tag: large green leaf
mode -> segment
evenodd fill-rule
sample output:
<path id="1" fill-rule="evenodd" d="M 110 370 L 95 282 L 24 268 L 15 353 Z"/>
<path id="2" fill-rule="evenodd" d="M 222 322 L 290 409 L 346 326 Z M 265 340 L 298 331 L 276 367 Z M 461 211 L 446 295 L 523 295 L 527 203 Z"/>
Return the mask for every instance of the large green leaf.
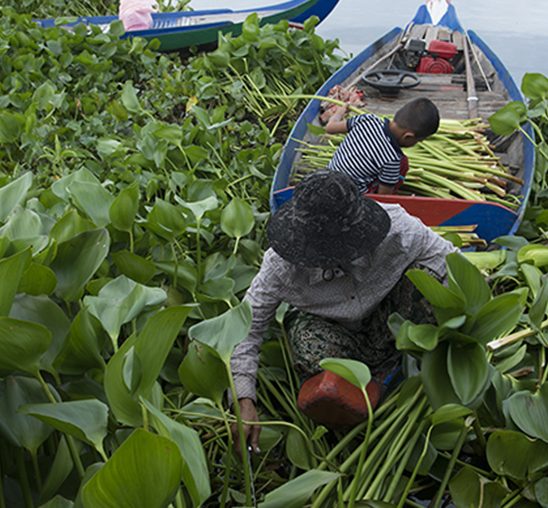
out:
<path id="1" fill-rule="evenodd" d="M 259 40 L 260 36 L 260 29 L 259 18 L 256 13 L 252 13 L 247 17 L 242 26 L 242 36 L 245 41 L 253 43 Z"/>
<path id="2" fill-rule="evenodd" d="M 544 477 L 535 483 L 534 490 L 537 501 L 541 506 L 543 508 L 548 508 L 548 478 Z"/>
<path id="3" fill-rule="evenodd" d="M 117 341 L 121 326 L 125 323 L 129 322 L 146 310 L 160 305 L 166 300 L 167 296 L 164 290 L 158 288 L 146 287 L 124 276 L 120 276 L 103 286 L 97 296 L 85 296 L 84 304 L 90 313 L 98 319 L 101 323 L 113 342 Z"/>
<path id="4" fill-rule="evenodd" d="M 538 392 L 534 394 L 528 391 L 521 391 L 516 393 L 503 403 L 508 412 L 512 420 L 517 426 L 521 430 L 531 437 L 538 438 L 548 443 L 548 383 L 544 383 Z"/>
<path id="5" fill-rule="evenodd" d="M 59 495 L 57 495 L 48 502 L 40 506 L 40 508 L 72 508 L 75 504 L 71 501 L 66 499 Z"/>
<path id="6" fill-rule="evenodd" d="M 437 450 L 444 451 L 449 450 L 453 450 L 456 446 L 464 427 L 464 418 L 461 417 L 441 423 L 435 426 L 432 432 L 430 444 Z"/>
<path id="7" fill-rule="evenodd" d="M 523 344 L 519 349 L 509 356 L 504 358 L 498 362 L 497 362 L 495 366 L 498 371 L 502 373 L 505 373 L 515 368 L 525 357 L 527 353 L 527 345 Z"/>
<path id="8" fill-rule="evenodd" d="M 110 220 L 115 228 L 119 230 L 128 232 L 132 230 L 133 224 L 139 208 L 139 187 L 138 182 L 134 182 L 134 183 L 123 189 L 111 204 L 109 212 Z"/>
<path id="9" fill-rule="evenodd" d="M 254 225 L 254 217 L 252 207 L 245 201 L 235 197 L 223 210 L 220 223 L 223 231 L 229 236 L 238 239 L 250 233 Z"/>
<path id="10" fill-rule="evenodd" d="M 103 403 L 98 400 L 89 399 L 87 400 L 39 404 L 31 404 L 26 406 L 21 410 L 26 414 L 31 415 L 35 417 L 54 428 L 62 432 L 75 437 L 94 446 L 96 450 L 103 454 L 103 441 L 107 433 L 108 413 L 108 407 Z"/>
<path id="11" fill-rule="evenodd" d="M 188 202 L 176 197 L 177 202 L 187 209 L 191 211 L 197 221 L 201 221 L 206 212 L 214 210 L 218 207 L 218 199 L 214 196 L 210 196 L 206 198 L 198 201 Z"/>
<path id="12" fill-rule="evenodd" d="M 25 122 L 25 116 L 21 113 L 9 111 L 3 108 L 0 112 L 0 145 L 2 144 L 13 143 L 17 141 L 22 132 Z"/>
<path id="13" fill-rule="evenodd" d="M 70 331 L 62 349 L 55 361 L 55 366 L 60 373 L 73 375 L 82 374 L 94 368 L 104 369 L 105 363 L 101 354 L 106 337 L 106 335 L 99 321 L 94 317 L 84 308 L 77 315 L 70 325 Z"/>
<path id="14" fill-rule="evenodd" d="M 153 388 L 171 348 L 193 306 L 178 306 L 165 309 L 148 319 L 143 329 L 138 336 L 133 336 L 126 340 L 122 346 L 109 361 L 105 370 L 104 385 L 109 404 L 116 418 L 123 423 L 133 426 L 141 425 L 142 417 L 138 400 L 140 396 L 147 399 L 153 396 Z M 133 373 L 128 373 L 126 362 L 131 359 L 131 355 L 137 355 L 140 371 L 137 385 L 129 388 L 126 383 L 128 376 L 133 377 Z"/>
<path id="15" fill-rule="evenodd" d="M 480 396 L 482 392 L 486 389 L 489 376 L 489 365 L 485 350 L 481 345 L 477 344 L 466 345 L 450 344 L 448 351 L 447 363 L 448 371 L 452 386 L 455 392 L 463 405 L 469 405 Z"/>
<path id="16" fill-rule="evenodd" d="M 211 490 L 208 465 L 203 446 L 199 435 L 195 430 L 175 421 L 164 414 L 147 401 L 142 401 L 152 416 L 152 424 L 159 434 L 169 438 L 176 443 L 181 454 L 182 462 L 182 479 L 192 499 L 194 507 L 200 506 L 211 494 Z"/>
<path id="17" fill-rule="evenodd" d="M 4 222 L 16 206 L 22 202 L 23 202 L 32 184 L 33 177 L 32 173 L 28 172 L 4 186 L 0 188 L 0 222 Z"/>
<path id="18" fill-rule="evenodd" d="M 17 376 L 8 376 L 0 381 L 0 432 L 3 438 L 15 446 L 27 449 L 32 455 L 36 455 L 38 448 L 50 435 L 53 429 L 32 417 L 26 415 L 19 412 L 19 408 L 26 404 L 46 402 L 48 400 L 40 383 L 36 379 Z"/>
<path id="19" fill-rule="evenodd" d="M 414 324 L 410 321 L 404 319 L 399 313 L 394 313 L 390 315 L 387 323 L 389 328 L 396 340 L 396 348 L 401 351 L 421 351 L 421 348 L 409 339 L 409 328 Z"/>
<path id="20" fill-rule="evenodd" d="M 73 464 L 69 448 L 67 444 L 65 436 L 61 436 L 53 461 L 49 464 L 49 469 L 42 488 L 40 498 L 43 501 L 52 498 L 58 491 L 73 469 Z M 35 418 L 29 417 L 35 421 L 41 423 L 40 421 Z M 47 426 L 50 431 L 52 427 Z"/>
<path id="21" fill-rule="evenodd" d="M 481 476 L 469 467 L 463 467 L 451 480 L 449 486 L 452 500 L 455 504 L 456 508 L 470 508 L 474 507 L 489 508 L 499 508 L 502 504 L 503 500 L 509 492 L 501 483 L 489 480 Z"/>
<path id="22" fill-rule="evenodd" d="M 179 485 L 182 472 L 182 462 L 179 450 L 173 441 L 164 437 L 147 432 L 141 429 L 136 429 L 131 435 L 114 453 L 108 461 L 84 486 L 82 492 L 82 501 L 85 508 L 165 508 L 173 499 Z"/>
<path id="23" fill-rule="evenodd" d="M 31 209 L 17 207 L 9 217 L 8 220 L 0 230 L 0 235 L 10 240 L 11 244 L 11 250 L 17 252 L 31 247 L 35 257 L 39 253 L 46 249 L 51 242 L 47 235 L 48 228 L 51 226 L 50 218 L 39 214 Z"/>
<path id="24" fill-rule="evenodd" d="M 337 479 L 340 475 L 336 473 L 315 470 L 311 470 L 275 489 L 266 495 L 265 501 L 259 504 L 259 508 L 299 508 L 303 507 L 314 492 L 318 488 Z"/>
<path id="25" fill-rule="evenodd" d="M 156 262 L 155 265 L 158 269 L 169 275 L 173 278 L 177 280 L 177 285 L 193 294 L 195 293 L 198 282 L 198 274 L 196 266 L 191 260 L 181 260 L 177 263 L 169 262 Z"/>
<path id="26" fill-rule="evenodd" d="M 452 253 L 447 256 L 446 260 L 447 264 L 449 288 L 465 302 L 465 309 L 468 314 L 474 314 L 485 304 L 490 300 L 491 293 L 488 285 L 481 273 L 472 263 L 459 253 Z"/>
<path id="27" fill-rule="evenodd" d="M 548 266 L 548 246 L 545 245 L 529 244 L 524 246 L 518 251 L 517 258 L 519 263 L 532 262 L 536 266 L 542 268 Z"/>
<path id="28" fill-rule="evenodd" d="M 522 263 L 519 268 L 528 286 L 531 291 L 533 298 L 536 298 L 541 286 L 542 271 L 535 266 L 527 263 Z"/>
<path id="29" fill-rule="evenodd" d="M 427 351 L 432 351 L 437 346 L 440 334 L 440 328 L 430 324 L 420 324 L 418 325 L 410 324 L 407 330 L 409 340 L 421 349 Z"/>
<path id="30" fill-rule="evenodd" d="M 50 237 L 54 239 L 59 243 L 62 243 L 73 238 L 82 233 L 95 229 L 94 224 L 90 221 L 81 217 L 77 210 L 72 208 L 64 214 L 55 224 L 50 231 Z"/>
<path id="31" fill-rule="evenodd" d="M 481 344 L 485 344 L 491 340 L 512 331 L 519 321 L 523 311 L 522 295 L 514 293 L 506 293 L 498 296 L 489 301 L 480 309 L 468 330 L 468 334 L 476 338 Z"/>
<path id="32" fill-rule="evenodd" d="M 56 287 L 57 281 L 54 272 L 48 267 L 44 265 L 32 262 L 25 271 L 21 279 L 17 292 L 36 296 L 41 295 L 48 295 L 52 293 Z"/>
<path id="33" fill-rule="evenodd" d="M 480 270 L 493 270 L 502 264 L 506 259 L 507 252 L 503 250 L 493 250 L 495 251 L 475 252 L 463 252 L 462 255 L 475 266 Z"/>
<path id="34" fill-rule="evenodd" d="M 526 97 L 534 101 L 548 99 L 548 77 L 539 73 L 526 73 L 522 79 L 521 90 Z"/>
<path id="35" fill-rule="evenodd" d="M 147 219 L 147 227 L 162 238 L 169 240 L 182 234 L 186 228 L 186 222 L 182 211 L 177 207 L 161 199 L 157 199 L 153 207 L 148 214 Z"/>
<path id="36" fill-rule="evenodd" d="M 133 253 L 126 250 L 123 250 L 112 253 L 112 258 L 116 266 L 121 273 L 139 283 L 144 284 L 150 281 L 157 271 L 154 263 L 150 260 Z"/>
<path id="37" fill-rule="evenodd" d="M 548 273 L 542 277 L 541 282 L 534 301 L 529 310 L 528 316 L 532 325 L 539 329 L 541 328 L 541 324 L 548 311 Z"/>
<path id="38" fill-rule="evenodd" d="M 121 98 L 122 103 L 127 110 L 132 113 L 137 113 L 142 110 L 139 100 L 137 96 L 137 91 L 134 87 L 131 82 L 126 82 L 123 87 Z"/>
<path id="39" fill-rule="evenodd" d="M 37 324 L 5 317 L 0 317 L 0 372 L 5 372 L 20 371 L 35 374 L 39 371 L 41 358 L 48 349 L 52 340 L 51 332 L 42 325 Z"/>
<path id="40" fill-rule="evenodd" d="M 335 373 L 363 391 L 365 390 L 367 385 L 371 380 L 371 372 L 367 365 L 359 361 L 348 359 L 326 358 L 320 361 L 320 367 L 331 372 Z"/>
<path id="41" fill-rule="evenodd" d="M 109 210 L 115 198 L 99 183 L 94 183 L 75 181 L 68 188 L 71 196 L 77 207 L 89 217 L 97 227 L 101 228 L 107 226 L 110 222 Z"/>
<path id="42" fill-rule="evenodd" d="M 219 404 L 221 403 L 224 394 L 229 385 L 228 377 L 225 365 L 219 357 L 211 351 L 209 347 L 196 341 L 192 341 L 189 346 L 186 354 L 178 370 L 179 378 L 185 388 L 196 395 L 209 398 Z M 209 374 L 204 376 L 204 371 Z"/>
<path id="43" fill-rule="evenodd" d="M 23 275 L 30 263 L 31 259 L 31 252 L 27 249 L 8 258 L 0 260 L 0 316 L 5 316 L 9 314 L 14 298 L 20 284 Z"/>
<path id="44" fill-rule="evenodd" d="M 177 336 L 180 333 L 184 323 L 189 314 L 195 306 L 193 305 L 178 306 L 170 307 L 161 311 L 149 318 L 143 329 L 139 334 L 135 345 L 136 351 L 141 360 L 144 372 L 140 386 L 146 389 L 151 386 L 156 381 Z"/>
<path id="45" fill-rule="evenodd" d="M 455 315 L 461 314 L 464 307 L 464 301 L 460 296 L 442 284 L 434 277 L 419 269 L 411 269 L 406 272 L 406 275 L 422 294 L 433 306 L 445 309 L 454 309 L 458 311 Z"/>
<path id="46" fill-rule="evenodd" d="M 41 361 L 42 366 L 49 370 L 56 357 L 62 348 L 70 328 L 70 321 L 63 310 L 50 298 L 46 296 L 40 296 L 18 295 L 15 299 L 10 313 L 10 317 L 16 319 L 41 324 L 51 332 L 52 338 L 51 344 Z"/>
<path id="47" fill-rule="evenodd" d="M 519 101 L 512 101 L 488 118 L 488 120 L 492 130 L 497 134 L 503 136 L 507 136 L 513 133 L 527 119 L 526 112 L 527 114 L 527 109 L 524 103 Z"/>
<path id="48" fill-rule="evenodd" d="M 51 266 L 56 275 L 58 283 L 56 290 L 58 296 L 68 301 L 73 301 L 78 299 L 87 283 L 95 273 L 109 252 L 110 242 L 110 237 L 106 228 L 97 230 L 87 231 L 59 244 L 57 256 Z"/>
<path id="49" fill-rule="evenodd" d="M 142 366 L 138 357 L 135 360 L 135 344 L 138 337 L 134 334 L 124 342 L 120 348 L 109 360 L 104 373 L 104 389 L 111 409 L 115 417 L 122 423 L 135 427 L 141 425 L 142 421 L 142 414 L 136 396 L 139 387 L 138 384 L 142 377 Z M 141 393 L 146 398 L 153 396 L 153 393 Z M 132 385 L 128 386 L 128 379 L 132 381 Z"/>
<path id="50" fill-rule="evenodd" d="M 53 182 L 51 187 L 52 193 L 64 201 L 68 201 L 70 197 L 70 192 L 69 187 L 75 182 L 94 184 L 100 184 L 99 180 L 90 170 L 83 168 L 74 172 L 70 172 L 62 178 Z"/>
<path id="51" fill-rule="evenodd" d="M 286 441 L 285 450 L 286 456 L 293 465 L 305 471 L 312 469 L 312 462 L 310 452 L 306 441 L 303 435 L 293 428 L 289 430 Z"/>
<path id="52" fill-rule="evenodd" d="M 447 404 L 437 409 L 430 417 L 433 425 L 438 425 L 458 419 L 462 419 L 462 418 L 471 414 L 472 410 L 468 408 L 458 404 Z"/>
<path id="53" fill-rule="evenodd" d="M 214 318 L 206 320 L 192 326 L 189 330 L 190 337 L 209 346 L 216 351 L 219 356 L 228 367 L 233 350 L 239 343 L 247 337 L 251 327 L 252 313 L 250 305 L 246 300 L 239 305 Z"/>
<path id="54" fill-rule="evenodd" d="M 438 347 L 431 352 L 425 352 L 422 358 L 421 378 L 427 395 L 433 408 L 436 409 L 448 404 L 460 404 L 460 400 L 453 388 L 450 377 L 448 373 L 447 359 L 448 351 L 448 343 L 441 343 Z"/>
<path id="55" fill-rule="evenodd" d="M 530 439 L 522 433 L 509 430 L 497 430 L 489 436 L 486 451 L 487 459 L 490 466 L 495 473 L 502 476 L 506 476 L 518 480 L 523 480 L 544 469 L 548 466 L 548 444 L 541 441 L 534 441 Z"/>

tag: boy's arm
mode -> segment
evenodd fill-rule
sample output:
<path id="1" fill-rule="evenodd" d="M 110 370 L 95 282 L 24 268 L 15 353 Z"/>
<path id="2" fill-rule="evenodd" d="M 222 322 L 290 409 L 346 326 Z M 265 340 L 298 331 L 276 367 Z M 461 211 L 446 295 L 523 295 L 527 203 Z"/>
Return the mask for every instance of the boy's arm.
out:
<path id="1" fill-rule="evenodd" d="M 379 183 L 377 193 L 380 194 L 395 194 L 395 185 L 399 182 L 400 178 L 400 160 L 394 160 L 386 163 L 381 169 L 378 176 L 378 181 Z"/>
<path id="2" fill-rule="evenodd" d="M 347 111 L 347 106 L 337 106 L 334 113 L 330 118 L 325 127 L 326 133 L 333 134 L 344 133 L 348 132 L 347 122 L 344 118 Z"/>

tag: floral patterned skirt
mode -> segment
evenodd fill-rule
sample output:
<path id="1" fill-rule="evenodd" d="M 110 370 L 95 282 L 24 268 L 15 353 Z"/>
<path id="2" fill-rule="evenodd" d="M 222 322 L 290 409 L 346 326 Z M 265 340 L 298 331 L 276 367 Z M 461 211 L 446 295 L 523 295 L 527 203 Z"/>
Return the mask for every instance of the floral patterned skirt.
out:
<path id="1" fill-rule="evenodd" d="M 319 361 L 329 357 L 354 359 L 367 364 L 375 378 L 380 381 L 390 372 L 399 366 L 402 354 L 395 348 L 395 340 L 387 325 L 388 317 L 395 312 L 416 323 L 435 323 L 432 308 L 407 277 L 403 276 L 392 290 L 377 307 L 363 322 L 359 330 L 349 330 L 339 323 L 293 309 L 286 315 L 286 323 L 289 341 L 292 352 L 294 368 L 302 381 L 320 372 Z"/>

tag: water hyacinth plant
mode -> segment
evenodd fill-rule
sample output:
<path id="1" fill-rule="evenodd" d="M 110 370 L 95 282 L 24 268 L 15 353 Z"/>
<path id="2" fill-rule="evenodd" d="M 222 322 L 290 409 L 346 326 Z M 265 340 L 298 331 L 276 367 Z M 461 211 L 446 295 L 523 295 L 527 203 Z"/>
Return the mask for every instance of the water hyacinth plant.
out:
<path id="1" fill-rule="evenodd" d="M 546 246 L 512 238 L 499 240 L 508 250 L 464 258 L 449 259 L 450 283 L 444 290 L 415 272 L 409 274 L 437 309 L 438 324 L 427 326 L 392 319 L 399 346 L 417 358 L 420 372 L 391 393 L 363 425 L 336 434 L 308 420 L 296 408 L 298 381 L 291 367 L 281 308 L 261 352 L 258 387 L 262 429 L 259 455 L 248 456 L 243 443 L 232 443 L 230 427 L 247 425 L 225 402 L 225 392 L 233 386 L 229 360 L 233 347 L 247 335 L 251 310 L 240 300 L 261 260 L 268 203 L 268 187 L 282 145 L 298 112 L 299 103 L 278 101 L 268 95 L 313 93 L 340 63 L 334 42 L 320 40 L 310 20 L 303 31 L 291 31 L 286 23 L 259 28 L 256 18 L 249 18 L 242 36 L 222 38 L 216 52 L 185 57 L 158 55 L 141 40 L 121 41 L 111 34 L 42 30 L 3 5 L 0 9 L 0 395 L 0 507 L 80 507 L 317 506 L 416 506 L 422 497 L 440 507 L 449 493 L 457 506 L 527 506 L 546 506 L 546 305 Z M 331 359 L 325 367 L 347 375 L 362 388 L 368 380 L 368 367 Z M 244 99 L 252 87 L 256 102 Z M 239 445 L 243 462 L 233 452 Z"/>

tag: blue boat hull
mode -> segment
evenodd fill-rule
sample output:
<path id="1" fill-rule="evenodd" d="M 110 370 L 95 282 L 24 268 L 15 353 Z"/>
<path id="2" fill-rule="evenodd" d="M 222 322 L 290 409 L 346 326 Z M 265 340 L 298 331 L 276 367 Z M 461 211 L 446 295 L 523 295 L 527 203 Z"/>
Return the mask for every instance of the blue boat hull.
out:
<path id="1" fill-rule="evenodd" d="M 223 9 L 214 9 L 198 11 L 189 11 L 169 13 L 152 13 L 153 24 L 152 28 L 147 30 L 137 30 L 125 33 L 122 38 L 139 36 L 150 40 L 157 38 L 160 42 L 160 50 L 165 51 L 179 50 L 192 45 L 203 45 L 217 42 L 218 32 L 239 34 L 246 16 L 256 12 L 261 19 L 261 23 L 274 23 L 284 19 L 296 24 L 301 24 L 312 16 L 317 16 L 321 23 L 337 5 L 338 0 L 292 0 L 285 2 L 264 7 L 239 10 Z M 118 16 L 98 16 L 94 17 L 81 17 L 62 25 L 66 29 L 81 24 L 98 26 L 107 31 L 111 23 L 118 21 Z M 37 21 L 43 28 L 51 28 L 57 25 L 56 19 L 46 19 Z"/>

